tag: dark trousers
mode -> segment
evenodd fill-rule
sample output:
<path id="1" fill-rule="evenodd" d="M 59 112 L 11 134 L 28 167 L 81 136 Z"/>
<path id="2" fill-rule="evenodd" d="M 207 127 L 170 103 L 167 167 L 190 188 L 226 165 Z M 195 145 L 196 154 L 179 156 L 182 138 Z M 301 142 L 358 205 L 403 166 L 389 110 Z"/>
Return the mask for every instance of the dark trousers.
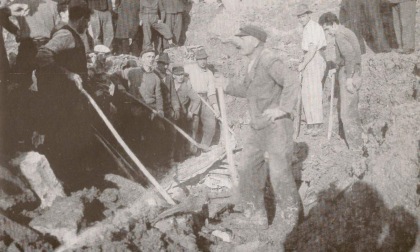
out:
<path id="1" fill-rule="evenodd" d="M 404 2 L 398 4 L 393 7 L 394 25 L 395 30 L 399 47 L 406 51 L 415 50 L 415 36 L 416 14 L 416 1 L 408 1 Z"/>
<path id="2" fill-rule="evenodd" d="M 276 200 L 276 208 L 275 217 L 273 221 L 273 228 L 281 226 L 287 225 L 289 232 L 297 224 L 301 203 L 291 166 L 293 147 L 293 124 L 292 120 L 287 118 L 277 120 L 265 128 L 258 130 L 252 129 L 244 146 L 241 165 L 238 167 L 239 179 L 239 185 L 238 187 L 239 197 L 244 203 L 253 205 L 257 209 L 264 209 L 264 195 L 267 176 L 268 171 Z M 264 152 L 268 152 L 269 156 L 268 165 L 270 169 L 266 170 Z"/>
<path id="3" fill-rule="evenodd" d="M 204 104 L 202 104 L 201 107 L 199 114 L 199 118 L 202 126 L 202 135 L 201 144 L 205 145 L 207 147 L 211 145 L 214 136 L 216 131 L 216 124 L 217 124 L 215 116 L 213 112 Z M 208 99 L 207 94 L 199 94 L 199 95 L 209 103 Z"/>
<path id="4" fill-rule="evenodd" d="M 346 85 L 347 75 L 345 72 L 345 68 L 341 67 L 339 70 L 338 76 L 340 96 L 339 99 L 339 116 L 343 126 L 345 139 L 349 147 L 353 149 L 357 149 L 361 147 L 363 143 L 362 136 L 362 130 L 360 117 L 358 107 L 359 99 L 359 95 L 357 90 L 353 95 L 347 90 Z M 353 82 L 360 85 L 361 81 L 360 70 L 357 70 L 353 77 Z"/>
<path id="5" fill-rule="evenodd" d="M 165 22 L 168 26 L 173 35 L 175 42 L 175 43 L 179 43 L 183 26 L 183 13 L 181 12 L 177 13 L 167 13 L 166 15 Z M 166 39 L 164 45 L 166 47 L 168 47 L 168 44 Z"/>
<path id="6" fill-rule="evenodd" d="M 173 36 L 167 24 L 162 23 L 158 23 L 159 18 L 157 14 L 149 14 L 145 13 L 142 17 L 143 25 L 142 24 L 143 30 L 143 50 L 147 48 L 151 48 L 152 46 L 152 28 L 165 38 L 166 40 L 170 40 Z"/>
<path id="7" fill-rule="evenodd" d="M 110 11 L 100 11 L 94 10 L 94 13 L 91 18 L 91 24 L 93 35 L 93 37 L 95 45 L 100 44 L 102 44 L 110 48 L 111 48 L 112 43 L 114 36 L 114 31 L 112 19 L 112 15 Z M 102 34 L 102 40 L 100 39 Z"/>
<path id="8" fill-rule="evenodd" d="M 130 45 L 129 41 L 130 42 L 128 38 L 124 39 L 118 39 L 120 43 L 120 49 L 118 53 L 121 54 L 131 54 L 135 56 L 139 56 L 140 54 L 140 41 L 137 39 L 132 39 L 132 43 Z"/>

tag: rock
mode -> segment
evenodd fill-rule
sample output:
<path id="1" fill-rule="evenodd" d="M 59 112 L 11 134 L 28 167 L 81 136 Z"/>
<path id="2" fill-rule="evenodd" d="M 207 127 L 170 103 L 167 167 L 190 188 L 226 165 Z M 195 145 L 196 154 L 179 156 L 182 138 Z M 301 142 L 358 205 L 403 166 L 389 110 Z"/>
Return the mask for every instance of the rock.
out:
<path id="1" fill-rule="evenodd" d="M 72 238 L 76 236 L 80 224 L 81 224 L 84 212 L 84 206 L 81 198 L 76 196 L 69 197 L 57 199 L 51 207 L 43 214 L 39 216 L 34 218 L 29 224 L 30 226 L 44 234 L 49 234 L 55 236 L 58 240 L 62 242 Z"/>
<path id="2" fill-rule="evenodd" d="M 19 167 L 22 173 L 26 178 L 34 191 L 37 194 L 41 201 L 41 208 L 49 207 L 53 204 L 54 200 L 58 197 L 65 197 L 65 194 L 62 185 L 60 184 L 51 168 L 49 163 L 45 156 L 40 154 L 36 152 L 27 152 L 29 153 L 24 153 L 12 161 L 12 164 Z"/>
<path id="3" fill-rule="evenodd" d="M 40 235 L 35 231 L 18 223 L 13 221 L 7 217 L 1 214 L 0 215 L 0 234 L 5 233 L 16 242 L 23 245 L 24 244 L 33 243 L 37 241 L 40 237 Z"/>
<path id="4" fill-rule="evenodd" d="M 18 245 L 14 242 L 10 245 L 8 246 L 10 247 L 8 247 L 6 252 L 22 252 L 22 250 L 18 248 Z"/>
<path id="5" fill-rule="evenodd" d="M 119 204 L 123 206 L 127 206 L 131 203 L 138 199 L 138 197 L 144 193 L 146 191 L 144 187 L 139 184 L 118 175 L 112 174 L 108 174 L 105 176 L 105 180 L 113 183 L 117 185 L 119 189 L 118 202 Z"/>
<path id="6" fill-rule="evenodd" d="M 231 235 L 229 233 L 218 230 L 216 230 L 212 232 L 212 235 L 219 238 L 225 242 L 231 242 Z"/>

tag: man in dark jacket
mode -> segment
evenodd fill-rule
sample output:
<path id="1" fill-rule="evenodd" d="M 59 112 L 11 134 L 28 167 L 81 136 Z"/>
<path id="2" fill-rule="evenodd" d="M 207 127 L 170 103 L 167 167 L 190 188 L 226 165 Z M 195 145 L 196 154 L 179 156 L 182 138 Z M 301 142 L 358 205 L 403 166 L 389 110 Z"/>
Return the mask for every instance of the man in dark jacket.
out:
<path id="1" fill-rule="evenodd" d="M 299 88 L 299 84 L 296 73 L 291 72 L 285 64 L 277 57 L 275 53 L 265 48 L 267 33 L 260 28 L 248 25 L 242 28 L 237 37 L 233 40 L 240 49 L 240 53 L 250 59 L 244 83 L 237 85 L 230 84 L 224 87 L 227 94 L 247 99 L 251 123 L 250 134 L 244 146 L 241 165 L 238 167 L 239 179 L 238 195 L 240 200 L 237 205 L 242 206 L 243 214 L 232 219 L 231 225 L 236 228 L 267 229 L 268 225 L 267 213 L 265 209 L 264 200 L 265 183 L 267 178 L 267 173 L 265 163 L 265 151 L 269 154 L 268 162 L 270 178 L 276 198 L 276 212 L 271 228 L 276 235 L 273 239 L 280 242 L 284 242 L 287 234 L 291 231 L 298 221 L 301 203 L 296 184 L 292 173 L 291 162 L 293 146 L 293 124 L 290 114 L 296 104 Z"/>
<path id="2" fill-rule="evenodd" d="M 94 163 L 92 158 L 94 149 L 92 135 L 90 131 L 90 118 L 87 101 L 79 92 L 87 84 L 87 62 L 84 44 L 80 36 L 86 32 L 92 11 L 86 5 L 75 1 L 75 5 L 70 4 L 69 13 L 69 23 L 54 34 L 51 40 L 45 45 L 40 48 L 36 57 L 38 68 L 37 72 L 38 82 L 38 87 L 42 104 L 43 112 L 39 117 L 40 122 L 39 131 L 45 134 L 45 153 L 57 175 L 64 182 L 65 189 L 72 190 L 83 188 L 89 180 L 85 173 L 91 169 Z"/>
<path id="3" fill-rule="evenodd" d="M 164 109 L 164 113 L 165 117 L 171 120 L 176 123 L 180 118 L 180 105 L 179 101 L 174 85 L 174 80 L 172 74 L 168 68 L 170 63 L 170 59 L 168 53 L 161 53 L 157 60 L 157 66 L 155 72 L 159 77 L 161 81 L 161 87 Z M 169 162 L 173 164 L 174 154 L 174 141 L 176 134 L 175 127 L 166 127 L 165 136 L 165 143 L 163 147 L 168 152 L 169 156 Z"/>

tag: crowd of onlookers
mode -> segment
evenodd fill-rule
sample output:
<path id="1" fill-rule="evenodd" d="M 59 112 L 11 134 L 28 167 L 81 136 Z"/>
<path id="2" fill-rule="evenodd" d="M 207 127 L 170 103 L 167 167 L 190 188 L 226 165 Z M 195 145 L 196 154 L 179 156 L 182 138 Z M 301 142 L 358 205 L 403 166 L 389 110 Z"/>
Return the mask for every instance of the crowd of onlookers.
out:
<path id="1" fill-rule="evenodd" d="M 47 156 L 53 168 L 58 167 L 57 176 L 79 182 L 84 176 L 77 171 L 88 171 L 99 162 L 98 147 L 94 137 L 103 136 L 111 143 L 105 148 L 119 148 L 95 111 L 79 91 L 84 89 L 92 96 L 132 150 L 149 166 L 157 163 L 166 166 L 185 159 L 189 155 L 199 155 L 201 151 L 209 151 L 216 133 L 216 119 L 220 114 L 216 97 L 215 78 L 207 66 L 207 54 L 203 48 L 195 52 L 196 63 L 190 65 L 169 67 L 171 60 L 163 50 L 182 43 L 184 13 L 187 3 L 182 0 L 146 0 L 142 1 L 120 0 L 113 1 L 103 0 L 18 0 L 2 8 L 2 25 L 14 35 L 19 43 L 17 56 L 2 77 L 2 118 L 6 119 L 2 130 L 4 153 L 36 149 Z M 113 75 L 109 71 L 109 56 L 121 53 L 141 57 L 141 67 L 136 60 L 128 60 Z M 174 125 L 191 136 L 189 144 Z M 11 14 L 17 17 L 18 27 L 8 19 Z M 2 63 L 7 62 L 6 49 L 2 53 Z M 15 8 L 21 8 L 19 14 L 9 12 Z M 120 154 L 125 152 L 120 148 Z M 74 166 L 81 168 L 74 170 Z"/>

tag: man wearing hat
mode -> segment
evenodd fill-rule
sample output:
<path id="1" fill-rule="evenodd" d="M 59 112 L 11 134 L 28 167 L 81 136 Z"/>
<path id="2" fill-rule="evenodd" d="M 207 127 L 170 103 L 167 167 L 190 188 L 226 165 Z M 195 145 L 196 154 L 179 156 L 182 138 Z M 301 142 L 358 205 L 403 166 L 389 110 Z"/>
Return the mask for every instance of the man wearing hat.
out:
<path id="1" fill-rule="evenodd" d="M 161 53 L 158 57 L 157 62 L 157 66 L 155 72 L 161 81 L 161 89 L 163 101 L 164 113 L 165 117 L 170 119 L 175 122 L 179 119 L 180 115 L 180 106 L 178 98 L 174 86 L 174 82 L 172 74 L 168 68 L 170 63 L 170 59 L 168 53 Z M 173 163 L 173 147 L 174 140 L 176 133 L 175 128 L 171 127 L 165 132 L 166 139 L 172 144 L 166 144 L 167 150 L 169 153 L 169 162 Z"/>
<path id="2" fill-rule="evenodd" d="M 196 57 L 196 63 L 184 66 L 185 71 L 189 76 L 190 81 L 193 89 L 200 95 L 202 99 L 211 105 L 213 109 L 217 114 L 216 115 L 206 106 L 201 106 L 199 116 L 203 129 L 203 134 L 202 139 L 200 143 L 208 147 L 210 146 L 215 133 L 216 127 L 216 118 L 215 116 L 219 117 L 220 115 L 219 109 L 217 101 L 214 76 L 212 72 L 208 69 L 207 65 L 207 61 L 208 55 L 204 49 L 201 49 L 196 52 L 195 59 Z"/>
<path id="3" fill-rule="evenodd" d="M 138 99 L 144 101 L 145 104 L 156 111 L 156 114 L 154 113 L 149 117 L 148 110 L 137 103 L 133 103 L 131 110 L 133 115 L 136 119 L 135 122 L 137 131 L 142 133 L 143 137 L 146 141 L 146 146 L 141 145 L 136 147 L 150 149 L 152 154 L 158 154 L 160 146 L 162 142 L 162 131 L 164 130 L 164 126 L 161 120 L 160 120 L 155 116 L 163 117 L 164 113 L 163 100 L 161 90 L 161 81 L 153 69 L 155 58 L 155 51 L 150 48 L 145 50 L 141 53 L 142 67 L 125 69 L 119 73 L 124 79 L 128 80 L 130 84 L 129 89 L 129 93 Z M 138 140 L 136 144 L 140 144 Z"/>
<path id="4" fill-rule="evenodd" d="M 232 220 L 230 224 L 235 228 L 268 229 L 267 215 L 264 203 L 264 194 L 267 176 L 264 153 L 268 151 L 269 157 L 268 164 L 271 183 L 276 197 L 276 213 L 271 227 L 276 233 L 275 239 L 284 242 L 286 235 L 297 224 L 300 207 L 300 199 L 293 175 L 291 165 L 293 145 L 293 123 L 290 115 L 296 103 L 299 89 L 296 73 L 291 72 L 285 64 L 272 51 L 265 48 L 267 33 L 259 27 L 249 25 L 240 29 L 233 42 L 243 56 L 247 57 L 250 61 L 243 84 L 233 84 L 225 85 L 224 89 L 227 94 L 247 99 L 251 123 L 250 133 L 243 149 L 241 164 L 238 168 L 239 178 L 239 185 L 236 191 L 238 209 L 242 207 L 243 213 Z"/>
<path id="5" fill-rule="evenodd" d="M 326 67 L 326 62 L 322 54 L 327 45 L 324 30 L 318 23 L 311 20 L 310 15 L 311 11 L 306 4 L 300 4 L 297 9 L 296 15 L 303 28 L 303 37 L 301 45 L 304 55 L 303 59 L 298 68 L 298 71 L 301 72 L 301 78 L 302 88 L 301 93 L 303 106 L 308 129 L 308 133 L 314 136 L 318 134 L 321 128 L 323 121 L 323 108 L 322 99 L 323 95 L 322 80 L 323 80 Z"/>
<path id="6" fill-rule="evenodd" d="M 191 128 L 192 133 L 194 138 L 198 130 L 199 118 L 198 116 L 200 109 L 201 100 L 197 93 L 193 89 L 189 80 L 185 76 L 184 67 L 178 66 L 173 68 L 174 87 L 180 104 L 180 116 L 178 122 L 179 126 L 185 130 L 189 130 Z M 183 137 L 178 137 L 175 139 L 175 148 L 178 152 L 178 160 L 183 160 L 185 152 L 184 151 L 187 143 Z M 190 145 L 191 150 L 192 145 Z"/>

